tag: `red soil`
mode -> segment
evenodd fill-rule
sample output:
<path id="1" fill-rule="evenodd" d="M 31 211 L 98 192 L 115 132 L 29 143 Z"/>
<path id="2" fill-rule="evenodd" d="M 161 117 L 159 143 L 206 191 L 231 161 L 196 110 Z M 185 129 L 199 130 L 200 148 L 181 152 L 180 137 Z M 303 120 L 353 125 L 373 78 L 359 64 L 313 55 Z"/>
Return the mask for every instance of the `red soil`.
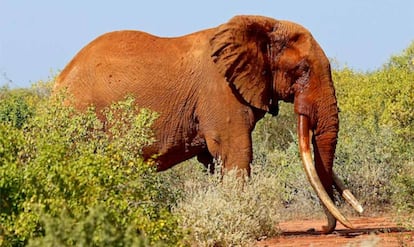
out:
<path id="1" fill-rule="evenodd" d="M 356 229 L 347 229 L 338 223 L 335 233 L 325 235 L 321 231 L 321 226 L 327 223 L 323 220 L 308 220 L 282 222 L 279 226 L 283 232 L 280 237 L 257 242 L 257 247 L 290 246 L 313 246 L 311 247 L 327 246 L 331 247 L 338 246 L 379 246 L 383 247 L 398 246 L 414 246 L 414 231 L 409 231 L 399 226 L 389 217 L 376 217 L 372 218 L 365 217 L 351 218 L 350 220 Z M 308 230 L 313 228 L 315 230 Z"/>

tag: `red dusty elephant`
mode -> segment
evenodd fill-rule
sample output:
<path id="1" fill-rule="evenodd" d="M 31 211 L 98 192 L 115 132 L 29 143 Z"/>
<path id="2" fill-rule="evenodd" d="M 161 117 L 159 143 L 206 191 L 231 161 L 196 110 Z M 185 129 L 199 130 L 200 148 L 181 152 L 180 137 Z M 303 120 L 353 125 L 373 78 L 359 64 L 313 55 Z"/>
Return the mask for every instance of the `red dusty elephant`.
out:
<path id="1" fill-rule="evenodd" d="M 278 101 L 292 102 L 298 117 L 298 129 L 301 157 L 309 180 L 324 206 L 328 221 L 325 232 L 333 232 L 337 220 L 349 228 L 352 224 L 341 214 L 332 201 L 333 195 L 333 185 L 350 200 L 357 210 L 361 212 L 362 208 L 332 171 L 339 127 L 337 102 L 328 59 L 309 31 L 295 23 L 259 16 L 236 16 L 225 24 L 180 37 L 164 38 L 138 31 L 117 31 L 102 35 L 82 49 L 58 76 L 54 91 L 64 89 L 74 97 L 74 106 L 81 110 L 93 104 L 98 112 L 112 103 L 123 99 L 127 95 L 134 95 L 138 106 L 148 108 L 161 114 L 153 126 L 157 141 L 154 145 L 144 149 L 144 156 L 149 157 L 158 154 L 156 161 L 158 170 L 164 170 L 197 155 L 199 161 L 206 165 L 219 156 L 225 171 L 236 168 L 249 176 L 252 157 L 252 140 L 251 133 L 256 123 L 267 113 L 278 115 Z M 311 154 L 310 141 L 313 145 L 314 163 Z"/>

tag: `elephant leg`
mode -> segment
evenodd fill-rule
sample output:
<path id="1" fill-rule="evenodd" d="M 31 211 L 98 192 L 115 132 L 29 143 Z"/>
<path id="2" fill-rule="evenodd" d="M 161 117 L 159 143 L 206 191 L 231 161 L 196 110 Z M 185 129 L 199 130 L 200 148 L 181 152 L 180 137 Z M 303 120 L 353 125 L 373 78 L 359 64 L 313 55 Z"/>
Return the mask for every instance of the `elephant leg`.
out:
<path id="1" fill-rule="evenodd" d="M 250 164 L 252 160 L 252 142 L 250 133 L 240 134 L 240 131 L 236 131 L 227 130 L 223 136 L 217 135 L 213 136 L 213 137 L 206 135 L 206 140 L 208 149 L 212 156 L 217 159 L 221 161 L 222 168 L 222 172 L 225 173 L 232 170 L 237 169 L 237 173 L 239 177 L 249 177 L 251 171 Z"/>
<path id="2" fill-rule="evenodd" d="M 204 150 L 204 151 L 198 154 L 197 156 L 197 160 L 204 165 L 207 170 L 209 170 L 210 174 L 214 174 L 215 171 L 214 158 L 209 152 L 208 150 Z"/>

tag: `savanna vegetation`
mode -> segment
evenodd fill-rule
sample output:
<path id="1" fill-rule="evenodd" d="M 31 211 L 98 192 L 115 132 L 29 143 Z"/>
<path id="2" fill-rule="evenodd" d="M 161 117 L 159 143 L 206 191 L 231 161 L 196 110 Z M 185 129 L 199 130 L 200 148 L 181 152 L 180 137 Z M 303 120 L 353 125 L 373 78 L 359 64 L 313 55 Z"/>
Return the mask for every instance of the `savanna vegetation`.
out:
<path id="1" fill-rule="evenodd" d="M 255 153 L 252 178 L 242 185 L 231 173 L 222 179 L 220 175 L 209 175 L 194 159 L 161 173 L 156 173 L 150 163 L 143 162 L 141 155 L 142 147 L 153 141 L 150 125 L 158 115 L 147 110 L 136 111 L 132 98 L 126 98 L 105 111 L 108 122 L 104 127 L 92 110 L 85 113 L 79 113 L 49 98 L 52 82 L 39 83 L 28 89 L 11 89 L 7 87 L 0 88 L 0 246 L 248 246 L 258 239 L 278 235 L 277 223 L 282 220 L 304 216 L 323 217 L 322 209 L 302 170 L 298 152 L 296 133 L 296 120 L 291 105 L 282 104 L 279 117 L 267 116 L 259 122 L 254 133 L 254 145 Z M 333 74 L 340 110 L 341 127 L 335 162 L 336 171 L 364 205 L 366 215 L 385 213 L 400 217 L 404 226 L 414 228 L 414 42 L 406 50 L 390 59 L 382 68 L 371 72 L 358 72 L 344 66 L 334 69 Z M 354 214 L 343 201 L 340 205 L 348 215 Z"/>

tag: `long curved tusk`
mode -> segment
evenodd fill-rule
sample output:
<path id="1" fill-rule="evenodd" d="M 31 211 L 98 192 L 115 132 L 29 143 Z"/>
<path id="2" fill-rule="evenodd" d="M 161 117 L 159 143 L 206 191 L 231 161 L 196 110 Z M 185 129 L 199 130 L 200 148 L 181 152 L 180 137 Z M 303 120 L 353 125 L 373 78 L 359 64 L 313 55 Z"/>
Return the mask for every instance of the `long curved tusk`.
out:
<path id="1" fill-rule="evenodd" d="M 349 189 L 345 187 L 344 183 L 342 181 L 337 175 L 338 174 L 333 173 L 333 178 L 334 184 L 337 189 L 339 192 L 343 197 L 358 213 L 362 213 L 364 210 L 362 206 L 354 196 Z"/>
<path id="2" fill-rule="evenodd" d="M 314 165 L 313 164 L 310 148 L 309 127 L 309 121 L 308 117 L 303 115 L 298 115 L 298 125 L 299 145 L 300 153 L 304 169 L 309 181 L 320 199 L 330 213 L 340 222 L 345 226 L 349 228 L 354 228 L 352 224 L 343 216 L 334 204 L 323 186 L 318 176 Z"/>

